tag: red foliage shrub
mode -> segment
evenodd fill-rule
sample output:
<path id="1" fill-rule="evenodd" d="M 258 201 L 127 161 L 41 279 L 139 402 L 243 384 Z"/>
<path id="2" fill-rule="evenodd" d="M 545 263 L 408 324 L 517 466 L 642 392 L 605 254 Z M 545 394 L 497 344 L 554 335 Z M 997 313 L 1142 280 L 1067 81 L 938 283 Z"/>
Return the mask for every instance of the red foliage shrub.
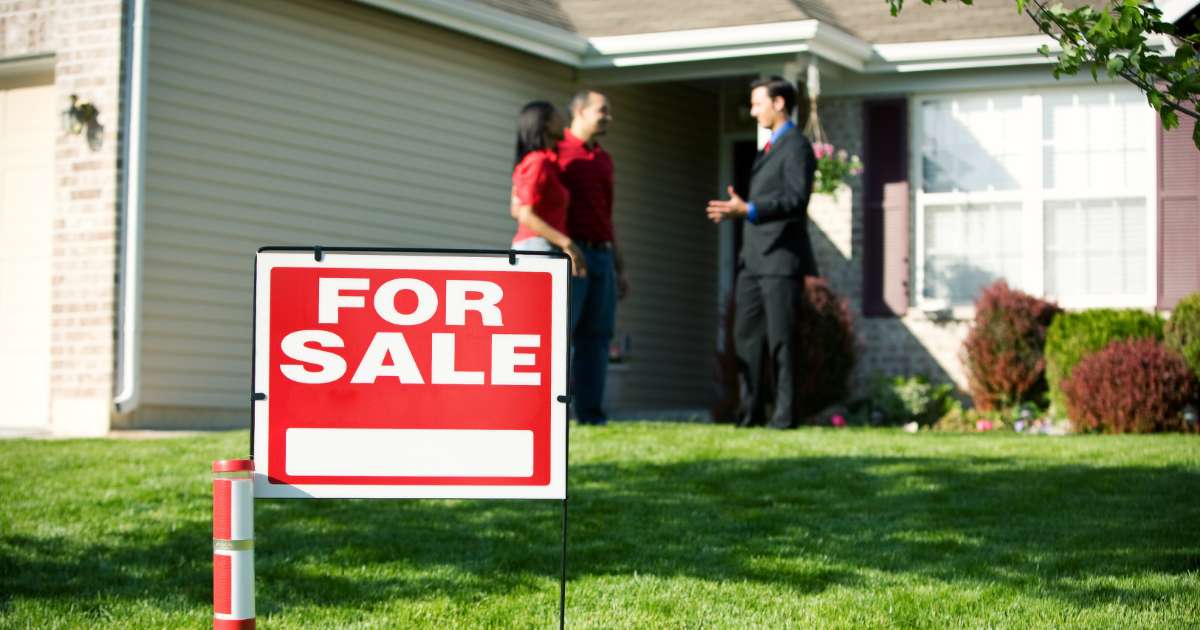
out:
<path id="1" fill-rule="evenodd" d="M 724 339 L 724 346 L 717 349 L 715 353 L 714 375 L 718 390 L 716 399 L 710 409 L 711 421 L 719 423 L 736 421 L 740 398 L 739 383 L 739 368 L 734 339 L 734 330 L 736 306 L 734 292 L 730 291 L 720 315 L 720 322 Z"/>
<path id="2" fill-rule="evenodd" d="M 1047 329 L 1054 317 L 1062 310 L 1055 304 L 1010 288 L 1005 281 L 1000 280 L 985 289 L 977 301 L 974 323 L 964 343 L 962 360 L 968 376 L 970 392 L 976 407 L 983 411 L 995 410 L 1036 399 L 1046 391 L 1044 349 Z"/>
<path id="3" fill-rule="evenodd" d="M 1153 339 L 1117 340 L 1098 352 L 1087 356 L 1078 363 L 1061 386 L 1071 421 L 1076 430 L 1097 430 L 1108 433 L 1169 431 L 1183 429 L 1182 410 L 1187 403 L 1200 397 L 1200 384 L 1182 357 Z"/>
<path id="4" fill-rule="evenodd" d="M 835 293 L 823 278 L 807 277 L 805 289 L 806 299 L 797 322 L 797 337 L 799 341 L 795 387 L 799 418 L 805 418 L 835 403 L 842 401 L 848 396 L 850 379 L 857 357 L 857 339 L 854 332 L 853 317 L 846 299 Z"/>
<path id="5" fill-rule="evenodd" d="M 795 388 L 798 405 L 797 414 L 803 419 L 835 403 L 843 401 L 849 395 L 849 384 L 857 356 L 857 339 L 854 332 L 853 317 L 846 299 L 835 293 L 823 279 L 808 277 L 805 286 L 806 297 L 797 321 L 797 335 L 800 340 Z M 722 319 L 726 342 L 725 348 L 715 354 L 715 369 L 719 394 L 711 412 L 714 423 L 735 420 L 740 394 L 738 364 L 733 341 L 735 302 L 732 293 L 726 303 Z"/>

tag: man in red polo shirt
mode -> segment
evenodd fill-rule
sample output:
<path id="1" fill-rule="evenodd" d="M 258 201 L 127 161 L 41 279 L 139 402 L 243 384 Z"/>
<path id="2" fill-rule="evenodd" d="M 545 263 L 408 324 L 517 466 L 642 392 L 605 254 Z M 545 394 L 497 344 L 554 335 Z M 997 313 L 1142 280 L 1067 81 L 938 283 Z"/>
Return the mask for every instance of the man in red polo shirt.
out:
<path id="1" fill-rule="evenodd" d="M 572 277 L 571 316 L 575 410 L 580 423 L 602 425 L 608 422 L 603 400 L 607 372 L 608 350 L 614 331 L 617 297 L 624 297 L 628 287 L 621 258 L 616 245 L 613 226 L 613 164 L 611 156 L 597 143 L 597 138 L 605 134 L 612 118 L 607 97 L 589 89 L 576 94 L 570 103 L 571 123 L 558 147 L 562 181 L 570 193 L 570 201 L 567 211 L 567 235 L 583 251 L 587 266 L 587 277 Z"/>

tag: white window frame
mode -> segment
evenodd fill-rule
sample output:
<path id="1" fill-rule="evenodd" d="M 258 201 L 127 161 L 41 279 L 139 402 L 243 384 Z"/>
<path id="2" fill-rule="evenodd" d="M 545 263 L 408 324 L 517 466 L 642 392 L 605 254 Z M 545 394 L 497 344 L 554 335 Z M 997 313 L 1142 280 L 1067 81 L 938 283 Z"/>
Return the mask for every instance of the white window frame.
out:
<path id="1" fill-rule="evenodd" d="M 912 195 L 915 274 L 913 302 L 920 311 L 942 313 L 950 310 L 955 318 L 964 319 L 974 317 L 974 305 L 949 305 L 945 300 L 925 298 L 925 210 L 927 206 L 969 203 L 1020 202 L 1022 206 L 1022 233 L 1028 235 L 1030 248 L 1023 252 L 1022 276 L 1020 281 L 1025 291 L 1038 296 L 1045 296 L 1045 202 L 1059 200 L 1109 199 L 1130 196 L 1130 190 L 1071 189 L 1045 190 L 1044 178 L 1043 96 L 1056 92 L 1077 93 L 1092 89 L 1137 91 L 1135 87 L 1115 82 L 1104 82 L 1100 84 L 954 92 L 929 92 L 910 95 L 908 104 L 910 172 Z M 1021 190 L 968 192 L 926 193 L 923 189 L 923 145 L 924 133 L 921 106 L 924 101 L 973 97 L 1010 97 L 1018 93 L 1022 98 L 1023 116 L 1031 123 L 1024 126 L 1027 146 L 1037 146 L 1022 175 L 1029 184 Z M 1055 298 L 1060 306 L 1070 309 L 1110 307 L 1117 308 L 1152 308 L 1157 304 L 1158 248 L 1157 228 L 1158 202 L 1157 118 L 1153 110 L 1146 104 L 1143 117 L 1148 158 L 1143 165 L 1144 196 L 1146 200 L 1146 292 L 1138 294 Z"/>

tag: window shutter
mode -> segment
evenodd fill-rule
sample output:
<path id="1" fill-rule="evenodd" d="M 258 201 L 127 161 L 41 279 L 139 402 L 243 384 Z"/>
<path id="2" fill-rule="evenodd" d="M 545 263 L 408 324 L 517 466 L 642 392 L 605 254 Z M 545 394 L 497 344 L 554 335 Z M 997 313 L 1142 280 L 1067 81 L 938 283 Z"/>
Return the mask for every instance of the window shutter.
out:
<path id="1" fill-rule="evenodd" d="M 867 316 L 901 316 L 907 312 L 909 287 L 909 199 L 908 172 L 908 125 L 907 104 L 905 100 L 868 101 L 864 106 L 864 183 L 863 314 Z"/>
<path id="2" fill-rule="evenodd" d="M 909 263 L 909 185 L 907 181 L 885 183 L 882 202 L 883 224 L 883 301 L 892 314 L 899 316 L 906 314 L 908 307 Z"/>
<path id="3" fill-rule="evenodd" d="M 1158 183 L 1158 307 L 1164 309 L 1173 308 L 1180 298 L 1200 290 L 1200 152 L 1191 139 L 1194 123 L 1190 117 L 1180 116 L 1180 126 L 1167 132 L 1159 124 L 1157 135 Z"/>

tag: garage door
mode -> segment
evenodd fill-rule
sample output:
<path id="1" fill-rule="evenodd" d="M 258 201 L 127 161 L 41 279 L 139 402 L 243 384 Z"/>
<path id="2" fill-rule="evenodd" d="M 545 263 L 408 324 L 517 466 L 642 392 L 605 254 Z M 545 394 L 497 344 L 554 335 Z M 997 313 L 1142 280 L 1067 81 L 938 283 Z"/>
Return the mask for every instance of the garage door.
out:
<path id="1" fill-rule="evenodd" d="M 53 84 L 5 88 L 0 82 L 0 358 L 0 429 L 47 427 L 49 411 L 51 248 L 51 220 L 54 200 L 53 165 L 56 117 Z"/>

